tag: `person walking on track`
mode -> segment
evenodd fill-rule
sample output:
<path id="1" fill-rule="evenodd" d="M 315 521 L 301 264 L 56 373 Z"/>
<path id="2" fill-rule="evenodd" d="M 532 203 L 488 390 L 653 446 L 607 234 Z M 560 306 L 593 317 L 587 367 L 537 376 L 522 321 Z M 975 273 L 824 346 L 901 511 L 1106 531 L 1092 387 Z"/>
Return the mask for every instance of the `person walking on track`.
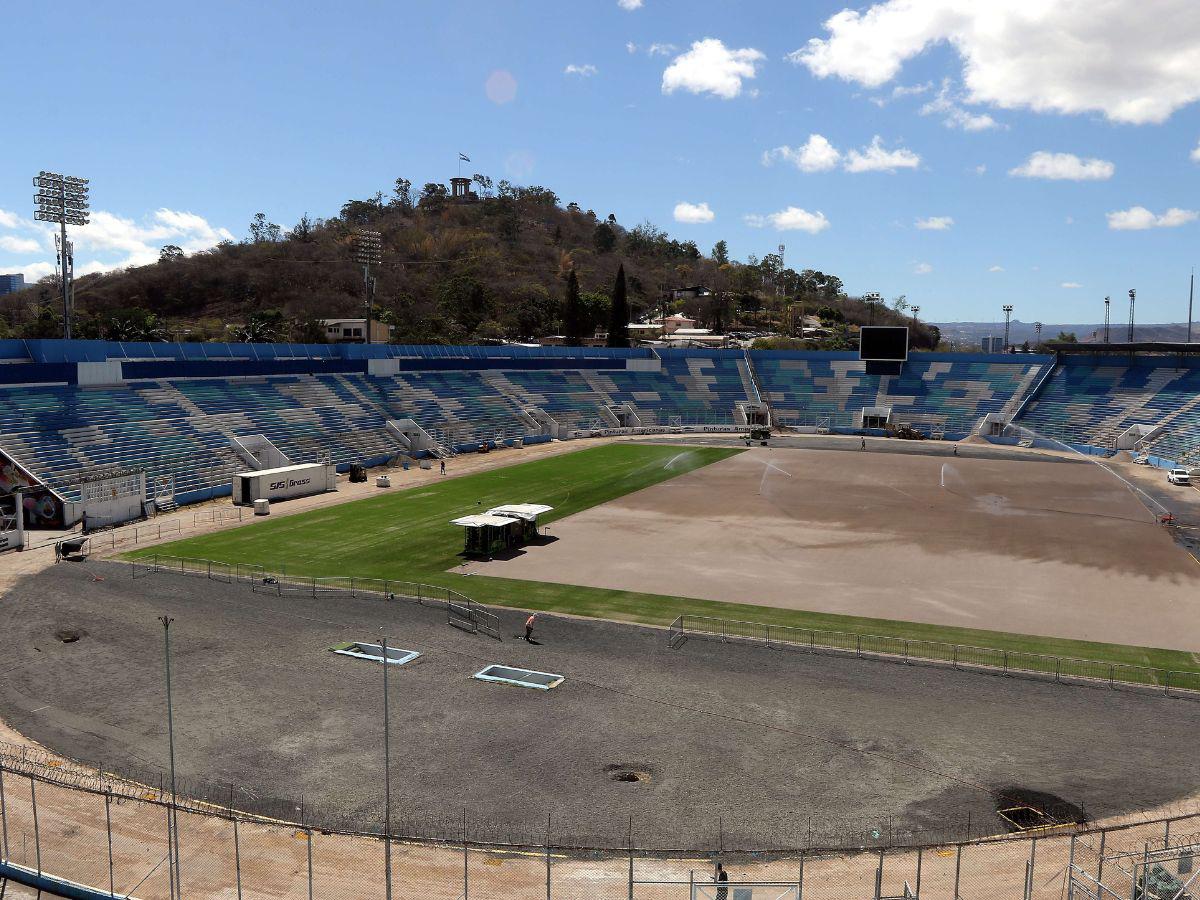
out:
<path id="1" fill-rule="evenodd" d="M 865 450 L 866 448 L 865 437 L 860 438 L 860 450 Z"/>
<path id="2" fill-rule="evenodd" d="M 440 461 L 440 474 L 444 476 L 446 473 L 446 464 L 444 459 Z"/>
<path id="3" fill-rule="evenodd" d="M 525 632 L 524 639 L 528 642 L 532 642 L 532 636 L 533 630 L 536 620 L 536 612 L 528 617 L 525 623 Z"/>
<path id="4" fill-rule="evenodd" d="M 728 890 L 727 885 L 729 880 L 728 874 L 719 861 L 716 867 L 716 872 L 714 876 L 714 881 L 719 885 L 716 894 L 716 900 L 727 900 L 728 894 Z"/>

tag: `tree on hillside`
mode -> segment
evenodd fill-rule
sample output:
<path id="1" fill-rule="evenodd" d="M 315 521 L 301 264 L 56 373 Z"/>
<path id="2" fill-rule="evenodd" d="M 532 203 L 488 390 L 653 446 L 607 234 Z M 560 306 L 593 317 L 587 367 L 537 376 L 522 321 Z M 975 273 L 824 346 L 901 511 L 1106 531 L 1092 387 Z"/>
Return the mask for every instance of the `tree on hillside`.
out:
<path id="1" fill-rule="evenodd" d="M 613 227 L 606 223 L 600 223 L 594 229 L 592 238 L 595 249 L 600 253 L 607 253 L 612 252 L 616 245 L 616 233 Z"/>
<path id="2" fill-rule="evenodd" d="M 727 243 L 724 239 L 720 239 L 714 246 L 711 254 L 713 261 L 719 265 L 723 265 L 728 264 L 729 260 Z"/>
<path id="3" fill-rule="evenodd" d="M 563 331 L 566 345 L 575 347 L 582 346 L 583 331 L 582 312 L 578 279 L 575 271 L 572 267 L 568 274 L 566 285 L 566 293 L 563 318 Z"/>
<path id="4" fill-rule="evenodd" d="M 304 243 L 310 243 L 313 239 L 313 234 L 316 224 L 306 211 L 290 232 L 289 236 L 294 239 Z"/>
<path id="5" fill-rule="evenodd" d="M 250 223 L 250 239 L 252 243 L 278 242 L 282 236 L 282 230 L 279 225 L 268 221 L 264 212 L 257 212 Z"/>
<path id="6" fill-rule="evenodd" d="M 397 178 L 394 183 L 392 205 L 404 213 L 411 213 L 414 207 L 414 203 L 412 191 L 412 184 L 411 180 L 403 178 Z"/>
<path id="7" fill-rule="evenodd" d="M 424 209 L 434 210 L 441 209 L 445 204 L 448 194 L 446 187 L 439 183 L 430 182 L 425 184 L 422 190 L 419 202 L 420 207 Z"/>
<path id="8" fill-rule="evenodd" d="M 629 347 L 628 325 L 629 315 L 626 280 L 623 263 L 619 265 L 612 295 L 611 310 L 608 331 L 607 346 L 615 348 Z"/>
<path id="9" fill-rule="evenodd" d="M 166 264 L 180 260 L 184 258 L 184 252 L 178 245 L 168 244 L 161 248 L 159 258 L 159 263 Z"/>

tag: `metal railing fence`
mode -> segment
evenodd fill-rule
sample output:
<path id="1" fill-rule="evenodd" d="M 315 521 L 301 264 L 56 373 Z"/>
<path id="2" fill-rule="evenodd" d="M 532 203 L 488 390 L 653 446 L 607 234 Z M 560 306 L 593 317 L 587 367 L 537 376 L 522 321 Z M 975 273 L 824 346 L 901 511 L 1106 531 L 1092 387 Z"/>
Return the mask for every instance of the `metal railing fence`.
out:
<path id="1" fill-rule="evenodd" d="M 249 584 L 253 592 L 292 597 L 363 598 L 386 601 L 411 600 L 425 605 L 432 604 L 446 608 L 449 625 L 480 632 L 502 641 L 498 616 L 460 592 L 443 586 L 403 580 L 353 576 L 313 576 L 288 574 L 285 567 L 276 572 L 258 564 L 237 564 L 206 559 L 153 554 L 130 561 L 132 578 L 139 578 L 159 572 L 199 576 L 223 582 Z"/>
<path id="2" fill-rule="evenodd" d="M 440 840 L 418 842 L 324 827 L 304 810 L 282 817 L 253 816 L 229 806 L 186 799 L 174 804 L 162 786 L 125 780 L 37 751 L 0 745 L 0 877 L 51 891 L 70 881 L 70 896 L 164 899 L 186 896 L 269 896 L 283 898 L 430 898 L 434 900 L 517 897 L 556 900 L 716 900 L 900 900 L 1043 900 L 1151 897 L 1138 889 L 1145 884 L 1195 886 L 1191 872 L 1200 820 L 1198 813 L 1092 828 L 1053 829 L 937 845 L 799 851 L 765 858 L 732 855 L 717 845 L 697 854 L 667 855 L 638 848 L 633 818 L 623 830 L 624 846 L 596 852 L 560 845 L 552 817 L 531 826 L 525 844 L 495 844 L 479 837 L 477 824 L 466 810 Z M 728 874 L 728 883 L 717 883 L 714 865 L 720 860 Z"/>
<path id="3" fill-rule="evenodd" d="M 1057 683 L 1076 682 L 1103 684 L 1111 688 L 1123 685 L 1160 689 L 1169 696 L 1183 696 L 1200 699 L 1200 672 L 1170 670 L 1136 665 L 984 647 L 896 637 L 822 630 L 684 614 L 675 619 L 668 631 L 671 646 L 677 646 L 690 637 L 726 642 L 733 641 L 759 644 L 769 649 L 795 649 L 813 652 L 828 652 L 901 661 L 944 665 L 957 669 L 970 669 L 1051 678 Z"/>

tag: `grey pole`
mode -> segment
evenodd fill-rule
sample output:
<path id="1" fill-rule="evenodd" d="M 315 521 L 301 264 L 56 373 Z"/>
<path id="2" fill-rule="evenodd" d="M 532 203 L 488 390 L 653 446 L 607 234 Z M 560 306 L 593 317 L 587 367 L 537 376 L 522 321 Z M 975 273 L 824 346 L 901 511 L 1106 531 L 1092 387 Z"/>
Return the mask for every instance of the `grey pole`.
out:
<path id="1" fill-rule="evenodd" d="M 313 900 L 313 872 L 312 849 L 312 833 L 310 828 L 306 833 L 307 839 L 307 866 L 308 888 L 308 900 Z"/>
<path id="2" fill-rule="evenodd" d="M 550 813 L 547 814 L 547 824 L 545 848 L 546 882 L 546 900 L 552 900 L 551 895 L 551 866 L 550 843 L 551 821 Z"/>
<path id="3" fill-rule="evenodd" d="M 4 769 L 0 766 L 0 832 L 2 832 L 2 846 L 3 858 L 7 861 L 11 861 L 8 836 L 8 826 L 4 790 Z"/>
<path id="4" fill-rule="evenodd" d="M 1194 269 L 1191 274 L 1189 286 L 1188 320 L 1186 342 L 1190 344 L 1191 340 L 1193 311 L 1194 283 Z"/>
<path id="5" fill-rule="evenodd" d="M 115 885 L 112 840 L 111 809 L 111 788 L 104 795 L 105 805 L 106 826 L 107 838 L 108 862 L 110 889 L 110 895 L 115 897 Z"/>
<path id="6" fill-rule="evenodd" d="M 41 869 L 40 838 L 39 822 L 36 799 L 36 783 L 34 777 L 30 776 L 31 797 L 33 822 L 34 828 L 35 848 L 37 872 L 39 876 L 42 874 Z"/>
<path id="7" fill-rule="evenodd" d="M 469 900 L 468 840 L 467 821 L 467 811 L 464 806 L 463 817 L 463 872 L 464 880 L 463 885 L 464 889 L 463 894 L 463 900 Z"/>
<path id="8" fill-rule="evenodd" d="M 390 784 L 390 752 L 389 721 L 388 664 L 387 639 L 384 635 L 381 639 L 381 648 L 383 673 L 384 755 L 385 819 L 384 847 L 385 851 L 385 893 L 387 900 L 392 900 L 392 873 L 390 837 L 391 829 Z"/>
<path id="9" fill-rule="evenodd" d="M 238 820 L 233 818 L 234 834 L 235 866 L 236 883 L 238 900 L 242 900 L 242 890 L 240 864 L 240 846 Z"/>
<path id="10" fill-rule="evenodd" d="M 961 869 L 962 843 L 957 848 L 954 883 L 953 900 L 960 900 L 959 889 Z"/>
<path id="11" fill-rule="evenodd" d="M 172 845 L 171 840 L 172 830 L 171 809 L 168 805 L 165 809 L 166 816 L 167 838 L 167 851 L 169 885 L 169 897 L 174 900 L 175 896 L 175 873 L 172 861 Z"/>
<path id="12" fill-rule="evenodd" d="M 158 618 L 164 627 L 164 640 L 166 687 L 168 720 L 169 758 L 171 787 L 170 832 L 171 847 L 174 859 L 173 866 L 176 897 L 182 896 L 179 881 L 180 876 L 177 813 L 177 795 L 173 725 L 173 708 L 169 628 L 174 619 L 166 614 Z"/>

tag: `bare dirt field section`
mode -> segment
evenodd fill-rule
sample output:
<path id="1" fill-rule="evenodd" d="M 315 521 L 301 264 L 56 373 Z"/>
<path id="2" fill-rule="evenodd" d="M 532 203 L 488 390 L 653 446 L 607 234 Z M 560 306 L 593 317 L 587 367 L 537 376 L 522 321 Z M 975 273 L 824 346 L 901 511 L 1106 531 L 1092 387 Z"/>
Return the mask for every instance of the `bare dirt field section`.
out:
<path id="1" fill-rule="evenodd" d="M 496 576 L 1124 644 L 1187 650 L 1200 646 L 1200 568 L 1115 474 L 1088 461 L 1048 457 L 951 457 L 921 453 L 756 448 L 742 454 L 556 522 L 550 531 L 557 540 L 507 559 L 472 563 L 459 570 Z"/>

